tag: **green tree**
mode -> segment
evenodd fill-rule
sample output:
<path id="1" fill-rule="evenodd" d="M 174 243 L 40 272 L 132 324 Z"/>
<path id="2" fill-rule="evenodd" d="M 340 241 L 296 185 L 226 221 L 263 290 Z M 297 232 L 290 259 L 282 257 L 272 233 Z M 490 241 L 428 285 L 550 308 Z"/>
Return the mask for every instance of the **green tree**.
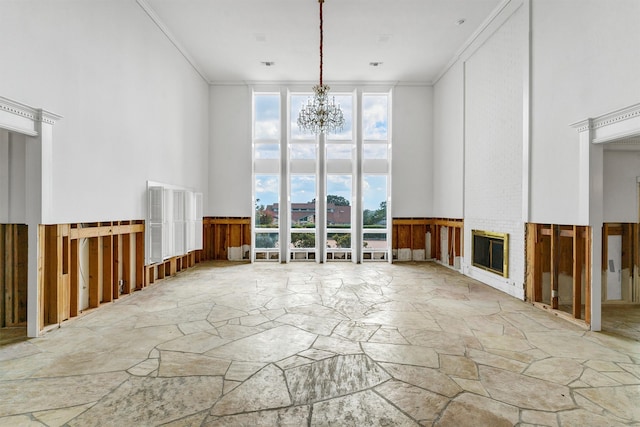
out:
<path id="1" fill-rule="evenodd" d="M 373 210 L 365 209 L 363 212 L 363 225 L 376 225 L 385 220 L 387 216 L 386 201 L 380 202 L 380 206 L 377 210 Z"/>
<path id="2" fill-rule="evenodd" d="M 256 226 L 264 228 L 267 228 L 273 225 L 273 218 L 266 210 L 265 206 L 259 204 L 260 199 L 259 198 L 255 200 L 256 220 Z"/>
<path id="3" fill-rule="evenodd" d="M 333 234 L 332 239 L 336 241 L 336 246 L 339 248 L 350 248 L 351 246 L 351 234 L 349 233 L 342 233 L 338 234 Z"/>
<path id="4" fill-rule="evenodd" d="M 295 248 L 315 248 L 315 233 L 291 233 L 291 241 Z"/>
<path id="5" fill-rule="evenodd" d="M 350 204 L 348 200 L 342 196 L 336 195 L 327 195 L 327 203 L 332 203 L 336 205 L 337 206 L 349 206 Z"/>

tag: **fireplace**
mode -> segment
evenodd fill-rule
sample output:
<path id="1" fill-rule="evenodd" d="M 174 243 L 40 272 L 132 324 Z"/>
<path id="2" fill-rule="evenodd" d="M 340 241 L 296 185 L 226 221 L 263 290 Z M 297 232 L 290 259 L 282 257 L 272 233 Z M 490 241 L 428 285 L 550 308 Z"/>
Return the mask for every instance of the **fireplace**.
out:
<path id="1" fill-rule="evenodd" d="M 508 233 L 498 233 L 479 230 L 472 230 L 472 265 L 479 268 L 501 275 L 508 278 Z"/>

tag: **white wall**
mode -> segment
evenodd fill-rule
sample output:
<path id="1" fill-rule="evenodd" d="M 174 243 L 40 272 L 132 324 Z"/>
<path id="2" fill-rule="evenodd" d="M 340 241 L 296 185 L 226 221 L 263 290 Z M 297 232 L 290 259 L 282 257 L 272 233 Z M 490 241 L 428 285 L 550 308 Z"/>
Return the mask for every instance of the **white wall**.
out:
<path id="1" fill-rule="evenodd" d="M 252 213 L 252 141 L 251 137 L 252 127 L 252 96 L 251 89 L 246 85 L 242 84 L 235 86 L 210 86 L 210 137 L 209 164 L 209 195 L 204 214 L 209 216 L 250 217 Z"/>
<path id="2" fill-rule="evenodd" d="M 579 213 L 578 194 L 578 134 L 569 124 L 637 103 L 640 99 L 640 80 L 637 73 L 640 68 L 640 27 L 638 23 L 640 4 L 637 0 L 532 0 L 532 78 L 531 211 L 531 222 L 544 223 L 578 224 Z"/>
<path id="3" fill-rule="evenodd" d="M 524 243 L 523 190 L 523 124 L 525 67 L 528 50 L 524 42 L 526 38 L 528 11 L 524 6 L 517 9 L 509 18 L 465 63 L 465 137 L 464 160 L 465 167 L 464 194 L 465 248 L 471 249 L 471 231 L 475 229 L 509 234 L 509 255 L 508 278 L 503 279 L 473 267 L 471 250 L 466 250 L 464 256 L 464 267 L 468 274 L 515 296 L 523 298 L 524 269 Z"/>
<path id="4" fill-rule="evenodd" d="M 43 108 L 65 116 L 54 126 L 52 201 L 54 213 L 44 221 L 54 223 L 141 219 L 146 216 L 145 188 L 147 180 L 170 183 L 206 192 L 208 136 L 208 86 L 134 0 L 83 1 L 75 0 L 27 0 L 16 2 L 2 2 L 0 14 L 0 55 L 3 65 L 0 69 L 0 95 L 39 108 Z"/>
<path id="5" fill-rule="evenodd" d="M 603 192 L 604 222 L 638 222 L 638 190 L 637 177 L 640 177 L 640 152 L 618 151 L 604 151 L 604 187 Z"/>
<path id="6" fill-rule="evenodd" d="M 392 122 L 392 217 L 425 217 L 432 216 L 433 184 L 432 162 L 433 150 L 433 88 L 429 86 L 411 86 L 399 85 L 394 88 L 393 93 Z"/>
<path id="7" fill-rule="evenodd" d="M 209 153 L 209 195 L 205 216 L 251 216 L 252 166 L 251 140 L 252 96 L 250 87 L 244 84 L 234 85 L 212 85 L 210 91 L 210 108 L 211 112 L 210 131 L 211 145 Z M 433 89 L 429 86 L 400 85 L 393 89 L 392 102 L 392 216 L 397 217 L 422 217 L 430 215 L 432 195 L 432 174 L 430 164 L 432 153 L 432 125 Z M 291 89 L 297 90 L 296 84 L 292 84 Z M 305 85 L 302 90 L 309 90 Z"/>
<path id="8" fill-rule="evenodd" d="M 457 61 L 441 78 L 434 87 L 434 144 L 432 161 L 433 175 L 433 216 L 441 218 L 463 218 L 464 138 L 464 69 L 462 61 Z"/>

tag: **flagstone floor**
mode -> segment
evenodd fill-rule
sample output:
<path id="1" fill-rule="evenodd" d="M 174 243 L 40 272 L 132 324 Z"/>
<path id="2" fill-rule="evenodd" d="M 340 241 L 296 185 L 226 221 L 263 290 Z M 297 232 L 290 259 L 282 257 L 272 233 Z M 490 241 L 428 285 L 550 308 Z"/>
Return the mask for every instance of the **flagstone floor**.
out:
<path id="1" fill-rule="evenodd" d="M 599 426 L 640 425 L 640 342 L 615 334 L 590 332 L 434 263 L 406 264 L 264 264 L 205 263 L 77 318 L 39 338 L 0 346 L 0 425 L 17 426 L 329 426 L 536 426 Z"/>

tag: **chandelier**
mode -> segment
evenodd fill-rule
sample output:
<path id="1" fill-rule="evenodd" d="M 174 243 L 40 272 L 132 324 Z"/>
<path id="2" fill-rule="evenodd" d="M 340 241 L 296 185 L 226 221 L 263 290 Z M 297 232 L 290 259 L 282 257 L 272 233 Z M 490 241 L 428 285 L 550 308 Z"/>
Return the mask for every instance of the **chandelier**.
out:
<path id="1" fill-rule="evenodd" d="M 322 11 L 324 0 L 318 0 L 320 13 L 320 73 L 319 84 L 313 87 L 314 94 L 302 108 L 299 113 L 297 123 L 300 129 L 307 132 L 316 134 L 340 131 L 344 125 L 344 117 L 340 105 L 335 103 L 335 97 L 329 98 L 329 94 L 330 86 L 323 84 L 323 18 Z"/>

